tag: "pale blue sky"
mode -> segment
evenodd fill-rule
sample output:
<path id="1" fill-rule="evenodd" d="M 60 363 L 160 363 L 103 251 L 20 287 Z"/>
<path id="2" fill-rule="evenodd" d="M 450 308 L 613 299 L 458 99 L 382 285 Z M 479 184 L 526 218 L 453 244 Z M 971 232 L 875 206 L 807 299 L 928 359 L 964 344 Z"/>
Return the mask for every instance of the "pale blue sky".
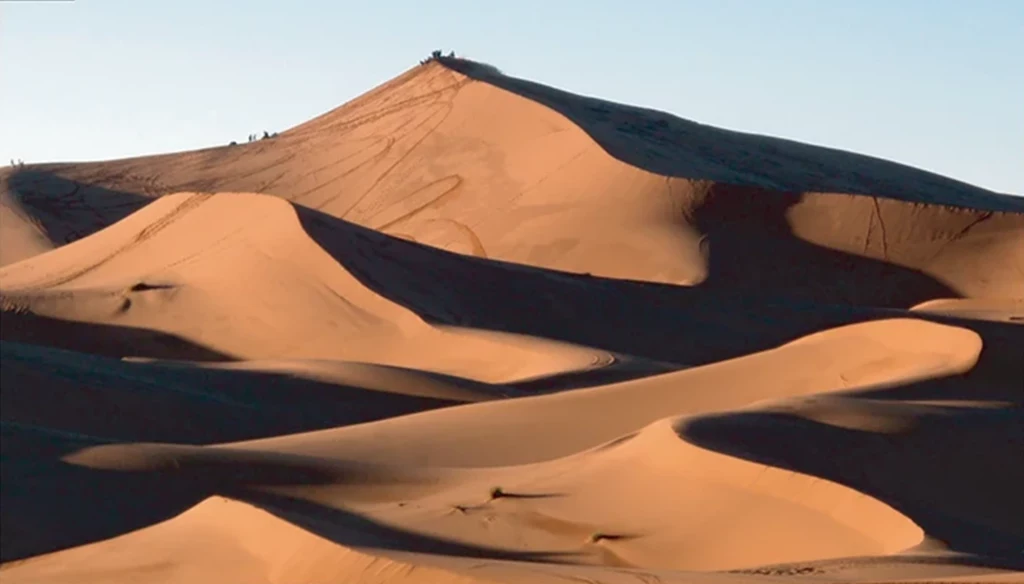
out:
<path id="1" fill-rule="evenodd" d="M 15 157 L 30 162 L 108 159 L 243 141 L 250 132 L 282 130 L 328 110 L 413 66 L 434 47 L 494 64 L 506 72 L 576 92 L 660 109 L 704 123 L 848 149 L 906 163 L 999 191 L 1024 195 L 1024 0 L 522 0 L 498 2 L 485 0 L 322 0 L 78 0 L 74 2 L 0 2 L 0 165 Z"/>

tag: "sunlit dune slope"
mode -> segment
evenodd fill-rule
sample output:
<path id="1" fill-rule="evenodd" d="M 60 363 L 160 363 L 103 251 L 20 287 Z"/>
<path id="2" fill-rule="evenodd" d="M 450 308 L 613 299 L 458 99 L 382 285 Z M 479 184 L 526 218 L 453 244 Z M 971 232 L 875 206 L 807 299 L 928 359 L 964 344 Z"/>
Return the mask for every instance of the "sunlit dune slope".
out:
<path id="1" fill-rule="evenodd" d="M 249 362 L 229 365 L 125 362 L 98 356 L 2 341 L 0 345 L 0 421 L 3 488 L 0 492 L 0 542 L 4 561 L 110 537 L 165 518 L 186 504 L 189 496 L 181 492 L 161 493 L 146 479 L 112 477 L 59 462 L 61 457 L 86 445 L 140 441 L 204 443 L 262 437 L 342 426 L 471 401 L 501 397 L 493 387 L 457 379 L 373 365 L 336 362 Z"/>
<path id="2" fill-rule="evenodd" d="M 520 464 L 560 457 L 600 444 L 668 416 L 730 410 L 755 402 L 870 385 L 887 386 L 966 372 L 974 366 L 983 344 L 973 331 L 920 321 L 902 319 L 863 323 L 822 332 L 764 352 L 688 370 L 594 388 L 500 402 L 474 404 L 345 428 L 269 439 L 273 449 L 311 456 L 327 455 L 356 460 L 469 467 Z M 242 444 L 245 448 L 261 449 L 265 440 Z"/>
<path id="3" fill-rule="evenodd" d="M 782 386 L 760 396 L 737 390 L 724 403 L 703 404 L 711 387 L 726 388 L 732 372 L 713 366 L 672 375 L 677 383 L 699 390 L 691 405 L 664 403 L 662 414 L 672 409 L 688 415 L 628 425 L 613 417 L 551 418 L 550 397 L 496 402 L 493 412 L 471 405 L 340 430 L 216 447 L 134 445 L 91 447 L 66 458 L 75 465 L 131 473 L 148 473 L 170 485 L 192 484 L 211 492 L 230 492 L 336 543 L 389 555 L 411 552 L 460 556 L 478 566 L 487 559 L 684 570 L 747 569 L 766 564 L 819 565 L 810 572 L 825 574 L 830 557 L 895 554 L 921 543 L 924 536 L 957 552 L 987 555 L 1010 553 L 1024 538 L 1014 518 L 1020 505 L 1015 495 L 1024 480 L 1011 461 L 1022 450 L 1020 409 L 1005 403 L 900 398 L 899 394 L 926 380 L 956 379 L 971 368 L 981 346 L 973 333 L 926 323 L 892 320 L 824 334 L 848 342 L 872 333 L 896 343 L 903 334 L 934 340 L 897 359 L 872 363 L 873 377 L 858 378 L 859 386 L 805 395 Z M 517 445 L 496 435 L 483 436 L 475 443 L 445 444 L 443 436 L 460 422 L 444 415 L 462 411 L 493 424 L 510 417 L 544 421 L 548 441 L 570 440 L 586 426 L 606 425 L 611 441 L 598 436 L 563 457 L 536 456 L 539 447 L 525 431 L 517 435 L 521 450 L 534 453 L 535 462 L 507 465 Z M 389 440 L 387 431 L 369 437 L 361 429 L 390 423 L 393 437 L 418 420 L 419 434 L 400 436 L 408 444 L 426 441 L 449 457 L 407 459 L 400 448 L 359 456 L 346 443 Z M 836 356 L 844 347 L 815 336 L 757 357 L 793 368 L 814 369 L 813 363 L 794 348 Z M 665 398 L 649 388 L 633 387 L 605 410 L 624 411 L 622 404 Z M 447 467 L 471 448 L 492 454 L 490 464 Z M 600 388 L 561 394 L 585 412 L 591 397 L 615 390 Z M 959 395 L 969 396 L 970 383 L 962 383 Z"/>
<path id="4" fill-rule="evenodd" d="M 487 381 L 505 381 L 602 366 L 614 360 L 611 354 L 547 341 L 484 332 L 431 327 L 414 313 L 367 288 L 309 237 L 291 203 L 267 196 L 182 194 L 161 199 L 112 227 L 76 243 L 0 270 L 0 296 L 5 312 L 5 339 L 54 343 L 53 337 L 66 337 L 58 331 L 49 333 L 46 319 L 159 331 L 233 359 L 327 359 L 370 362 L 442 372 Z M 91 336 L 84 332 L 76 349 L 90 351 Z M 392 266 L 377 264 L 376 277 L 385 277 Z"/>
<path id="5" fill-rule="evenodd" d="M 239 584 L 270 582 L 277 584 L 304 584 L 310 582 L 353 581 L 368 584 L 466 584 L 487 582 L 441 570 L 394 561 L 345 548 L 254 507 L 232 500 L 216 497 L 207 500 L 174 519 L 116 539 L 50 556 L 45 556 L 3 569 L 4 582 L 21 582 L 83 584 L 143 581 L 152 583 Z"/>
<path id="6" fill-rule="evenodd" d="M 805 299 L 700 285 L 693 287 L 663 286 L 564 274 L 454 254 L 387 236 L 269 196 L 225 193 L 216 195 L 188 193 L 164 197 L 109 228 L 57 250 L 0 269 L 1 339 L 115 356 L 214 361 L 249 359 L 360 361 L 443 373 L 488 382 L 521 382 L 547 376 L 607 370 L 622 378 L 725 359 L 765 349 L 827 327 L 903 314 L 874 308 L 810 303 Z M 902 291 L 925 295 L 929 284 L 904 271 L 909 280 L 894 279 Z"/>
<path id="7" fill-rule="evenodd" d="M 5 583 L 159 582 L 305 584 L 324 582 L 565 584 L 805 582 L 981 581 L 1024 569 L 1024 368 L 1024 200 L 868 156 L 706 126 L 663 113 L 602 101 L 507 76 L 479 62 L 441 57 L 409 71 L 342 106 L 263 141 L 107 162 L 0 167 L 0 579 Z"/>
<path id="8" fill-rule="evenodd" d="M 845 555 L 894 553 L 921 541 L 921 530 L 909 520 L 880 502 L 833 483 L 748 462 L 688 445 L 674 433 L 670 419 L 651 425 L 634 436 L 583 453 L 537 465 L 471 470 L 398 467 L 354 468 L 338 458 L 288 459 L 269 451 L 250 453 L 220 449 L 123 446 L 94 449 L 71 457 L 74 462 L 163 474 L 167 480 L 214 484 L 244 476 L 250 484 L 280 480 L 287 471 L 298 477 L 324 477 L 310 482 L 233 492 L 289 521 L 344 546 L 373 550 L 447 554 L 469 557 L 612 566 L 700 570 L 737 568 L 784 561 L 804 561 Z M 121 538 L 145 555 L 143 532 Z M 494 499 L 488 492 L 497 484 L 506 494 Z M 101 556 L 111 556 L 102 542 L 94 546 Z"/>
<path id="9" fill-rule="evenodd" d="M 238 191 L 268 193 L 383 232 L 464 253 L 545 267 L 612 277 L 686 284 L 704 282 L 741 289 L 780 289 L 803 296 L 905 307 L 937 296 L 1007 296 L 1024 282 L 1024 203 L 912 168 L 858 155 L 704 126 L 664 114 L 587 98 L 494 73 L 468 62 L 447 60 L 414 69 L 344 105 L 268 140 L 191 152 L 98 163 L 31 166 L 5 175 L 6 194 L 57 244 L 79 238 L 125 216 L 149 198 L 178 191 Z M 38 247 L 25 243 L 5 255 L 6 262 L 39 252 Z M 900 271 L 909 270 L 919 282 L 900 281 Z"/>
<path id="10" fill-rule="evenodd" d="M 315 458 L 283 454 L 269 441 L 262 450 L 149 445 L 92 448 L 69 457 L 75 464 L 146 473 L 162 479 L 166 488 L 178 481 L 229 491 L 288 522 L 271 520 L 269 516 L 238 504 L 211 499 L 173 521 L 108 541 L 16 565 L 9 574 L 27 577 L 126 577 L 144 564 L 162 575 L 173 566 L 196 571 L 198 578 L 224 564 L 213 559 L 241 545 L 263 561 L 242 561 L 242 566 L 280 567 L 273 571 L 286 581 L 327 572 L 359 579 L 363 564 L 351 565 L 352 552 L 326 546 L 329 542 L 384 557 L 378 567 L 397 582 L 405 581 L 388 570 L 394 561 L 411 562 L 429 571 L 440 565 L 458 574 L 479 575 L 482 568 L 500 582 L 558 581 L 558 564 L 602 566 L 613 571 L 592 573 L 599 581 L 629 567 L 669 582 L 698 581 L 702 575 L 687 570 L 753 570 L 753 573 L 805 574 L 836 582 L 876 566 L 885 573 L 883 557 L 918 545 L 923 535 L 962 553 L 1003 554 L 1022 541 L 1018 525 L 1013 520 L 1020 504 L 1014 495 L 1024 482 L 1017 470 L 1007 472 L 1021 415 L 998 404 L 942 404 L 867 397 L 859 393 L 778 401 L 720 414 L 660 420 L 634 433 L 564 458 L 517 466 L 476 469 L 428 468 L 415 465 L 362 465 L 325 452 Z M 936 563 L 942 555 L 905 557 L 902 573 L 922 573 L 921 567 Z M 302 552 L 280 554 L 257 546 L 266 536 L 291 549 L 291 542 L 300 538 Z M 208 541 L 210 553 L 171 541 Z M 840 556 L 863 556 L 865 567 L 857 559 L 831 562 Z"/>

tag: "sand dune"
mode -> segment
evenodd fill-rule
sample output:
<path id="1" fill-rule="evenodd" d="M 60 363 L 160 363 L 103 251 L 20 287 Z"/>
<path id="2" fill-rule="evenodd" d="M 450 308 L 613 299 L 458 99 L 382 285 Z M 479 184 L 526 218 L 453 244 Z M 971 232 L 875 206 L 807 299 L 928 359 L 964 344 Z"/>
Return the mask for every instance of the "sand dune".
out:
<path id="1" fill-rule="evenodd" d="M 966 317 L 974 319 L 1015 322 L 1024 322 L 1024 296 L 1015 298 L 991 299 L 936 299 L 914 306 L 913 310 L 927 313 Z"/>
<path id="2" fill-rule="evenodd" d="M 806 306 L 807 299 L 707 286 L 661 286 L 562 274 L 452 254 L 386 236 L 271 197 L 248 194 L 181 194 L 161 199 L 110 228 L 48 254 L 0 268 L 4 339 L 98 352 L 112 356 L 219 361 L 238 359 L 337 359 L 417 368 L 490 382 L 506 382 L 606 368 L 634 376 L 720 360 L 771 347 L 821 329 L 869 319 L 902 316 L 902 312 L 830 303 L 794 312 L 794 303 Z"/>
<path id="3" fill-rule="evenodd" d="M 0 341 L 0 397 L 4 488 L 0 492 L 0 506 L 3 510 L 0 537 L 4 559 L 34 554 L 108 537 L 152 523 L 187 507 L 192 494 L 162 492 L 145 479 L 127 481 L 63 464 L 60 458 L 87 445 L 142 441 L 204 443 L 262 437 L 351 424 L 461 403 L 499 397 L 490 386 L 363 364 L 302 365 L 249 362 L 243 366 L 122 362 L 104 357 Z M 138 494 L 141 488 L 154 491 L 145 497 Z M 124 505 L 132 497 L 137 503 Z"/>
<path id="4" fill-rule="evenodd" d="M 389 550 L 408 533 L 402 549 L 423 553 L 442 553 L 463 546 L 463 555 L 516 559 L 548 557 L 571 563 L 699 570 L 729 569 L 783 561 L 809 560 L 845 555 L 892 553 L 920 542 L 920 528 L 889 507 L 838 485 L 689 447 L 677 436 L 668 420 L 644 429 L 632 438 L 548 464 L 469 472 L 434 469 L 425 486 L 377 488 L 385 479 L 370 468 L 359 472 L 324 461 L 293 462 L 289 472 L 317 468 L 333 477 L 338 486 L 268 487 L 269 493 L 237 494 L 344 546 Z M 93 451 L 76 456 L 80 462 L 168 472 L 171 467 L 162 457 L 173 455 L 176 479 L 223 483 L 231 468 L 246 468 L 254 483 L 284 478 L 269 468 L 277 457 L 264 453 L 249 456 L 231 451 L 165 450 L 158 447 L 134 453 Z M 410 480 L 408 470 L 382 471 L 391 486 Z M 509 493 L 493 500 L 487 490 L 498 484 Z M 260 477 L 257 468 L 267 468 L 270 473 Z"/>
<path id="5" fill-rule="evenodd" d="M 250 506 L 222 498 L 211 498 L 171 521 L 95 546 L 80 548 L 62 554 L 62 565 L 54 565 L 45 557 L 1 569 L 4 579 L 19 580 L 23 578 L 42 583 L 80 583 L 122 581 L 220 583 L 250 584 L 254 582 L 296 583 L 356 578 L 369 584 L 453 582 L 459 584 L 479 581 L 442 571 L 393 561 L 342 547 Z"/>
<path id="6" fill-rule="evenodd" d="M 617 384 L 558 394 L 454 408 L 341 429 L 269 439 L 274 450 L 314 456 L 326 453 L 346 459 L 406 463 L 424 461 L 443 466 L 499 466 L 540 461 L 568 455 L 634 431 L 663 417 L 728 410 L 765 400 L 879 384 L 894 385 L 961 373 L 972 368 L 982 347 L 979 337 L 971 331 L 913 320 L 869 322 L 823 332 L 773 350 L 697 368 Z M 244 444 L 244 448 L 263 449 L 263 441 Z M 829 363 L 819 362 L 820 356 L 828 356 Z M 915 345 L 906 344 L 913 337 Z"/>
<path id="7" fill-rule="evenodd" d="M 770 138 L 722 131 L 663 114 L 582 97 L 492 73 L 465 61 L 445 61 L 414 69 L 351 102 L 269 140 L 202 151 L 91 164 L 30 166 L 9 175 L 5 184 L 53 240 L 62 244 L 109 224 L 143 205 L 148 198 L 180 191 L 231 191 L 268 193 L 380 231 L 467 254 L 603 276 L 685 284 L 709 281 L 728 287 L 786 286 L 787 292 L 906 306 L 941 295 L 1010 296 L 1024 264 L 1024 207 L 1018 200 L 889 162 Z M 862 278 L 850 278 L 850 255 L 857 259 Z M 773 271 L 787 270 L 787 279 L 764 269 L 765 259 Z M 761 249 L 773 250 L 763 258 L 750 255 Z M 924 297 L 908 289 L 928 286 Z M 27 257 L 31 249 L 10 256 Z"/>
<path id="8" fill-rule="evenodd" d="M 49 240 L 39 225 L 35 223 L 18 202 L 15 194 L 6 182 L 8 173 L 0 169 L 0 223 L 3 227 L 0 231 L 0 266 L 43 253 L 54 248 L 53 242 Z"/>
<path id="9" fill-rule="evenodd" d="M 7 582 L 527 583 L 1004 582 L 1024 573 L 1024 368 L 1024 202 L 929 173 L 861 155 L 709 127 L 662 113 L 584 97 L 508 76 L 480 63 L 444 58 L 416 68 L 352 101 L 272 138 L 247 144 L 115 161 L 0 168 L 0 579 Z"/>
<path id="10" fill-rule="evenodd" d="M 69 321 L 133 327 L 169 333 L 219 353 L 241 359 L 326 359 L 370 362 L 423 369 L 494 382 L 507 381 L 597 367 L 614 361 L 614 355 L 535 339 L 525 340 L 489 333 L 431 327 L 414 314 L 366 288 L 306 235 L 291 204 L 266 196 L 183 194 L 160 199 L 117 225 L 39 258 L 5 267 L 0 277 L 4 310 Z M 505 368 L 495 367 L 500 354 Z"/>

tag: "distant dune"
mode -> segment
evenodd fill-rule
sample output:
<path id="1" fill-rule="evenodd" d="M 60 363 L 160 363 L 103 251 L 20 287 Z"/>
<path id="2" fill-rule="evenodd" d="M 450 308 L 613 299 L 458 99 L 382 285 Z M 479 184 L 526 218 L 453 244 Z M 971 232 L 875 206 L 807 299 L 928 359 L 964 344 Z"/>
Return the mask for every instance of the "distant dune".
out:
<path id="1" fill-rule="evenodd" d="M 888 161 L 774 138 L 717 129 L 662 113 L 580 96 L 501 74 L 491 66 L 443 57 L 418 67 L 338 108 L 265 141 L 117 161 L 0 168 L 0 560 L 5 583 L 475 583 L 1011 582 L 1024 575 L 1024 201 Z"/>

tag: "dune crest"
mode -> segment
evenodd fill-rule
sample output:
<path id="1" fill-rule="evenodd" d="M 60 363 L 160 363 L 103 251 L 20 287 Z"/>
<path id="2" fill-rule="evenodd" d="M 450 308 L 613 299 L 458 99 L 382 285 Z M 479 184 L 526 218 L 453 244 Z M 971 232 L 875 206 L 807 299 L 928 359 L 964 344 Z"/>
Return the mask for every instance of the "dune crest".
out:
<path id="1" fill-rule="evenodd" d="M 119 538 L 61 553 L 61 565 L 52 565 L 45 556 L 2 569 L 5 580 L 26 577 L 41 583 L 92 583 L 141 579 L 152 583 L 193 582 L 197 584 L 271 582 L 285 584 L 355 578 L 368 584 L 422 584 L 440 582 L 467 584 L 481 581 L 437 569 L 398 562 L 339 546 L 249 505 L 216 496 L 205 501 L 174 519 Z"/>
<path id="2" fill-rule="evenodd" d="M 169 333 L 236 359 L 324 359 L 370 362 L 433 371 L 493 382 L 514 380 L 598 367 L 615 361 L 610 354 L 536 339 L 520 339 L 496 333 L 432 327 L 411 312 L 368 289 L 328 255 L 305 232 L 293 207 L 285 201 L 261 195 L 184 193 L 160 199 L 108 229 L 34 259 L 7 266 L 0 271 L 0 303 L 6 311 L 68 321 L 133 327 Z M 502 355 L 506 368 L 495 368 L 496 359 L 487 355 Z M 46 331 L 28 331 L 24 340 Z"/>
<path id="3" fill-rule="evenodd" d="M 669 416 L 724 411 L 792 396 L 912 383 L 968 371 L 977 360 L 982 347 L 978 334 L 963 329 L 908 319 L 862 323 L 819 333 L 772 350 L 723 362 L 627 382 L 557 394 L 497 402 L 488 402 L 389 419 L 359 426 L 256 441 L 238 445 L 258 450 L 268 443 L 276 450 L 318 456 L 324 453 L 353 460 L 377 460 L 467 467 L 521 464 L 560 457 L 592 447 Z M 905 343 L 908 336 L 927 340 L 911 346 Z M 537 416 L 543 415 L 545 424 L 536 423 Z"/>
<path id="4" fill-rule="evenodd" d="M 513 77 L 469 60 L 437 56 L 358 98 L 278 135 L 246 144 L 104 162 L 0 168 L 0 576 L 4 583 L 152 582 L 313 584 L 322 582 L 559 584 L 808 582 L 813 583 L 1010 581 L 1024 571 L 1024 464 L 1024 321 L 1024 201 L 869 156 L 708 127 L 667 114 L 581 96 Z"/>
<path id="5" fill-rule="evenodd" d="M 4 184 L 56 245 L 74 240 L 114 222 L 155 197 L 181 191 L 267 193 L 399 237 L 466 254 L 579 273 L 627 279 L 692 285 L 713 279 L 729 287 L 772 284 L 810 295 L 906 307 L 941 295 L 979 297 L 1018 295 L 1024 251 L 1024 207 L 1017 198 L 993 193 L 926 172 L 864 156 L 771 138 L 719 130 L 658 112 L 592 99 L 498 74 L 467 61 L 445 59 L 409 71 L 354 100 L 268 140 L 192 152 L 87 164 L 32 166 L 7 173 Z M 886 289 L 877 291 L 846 275 L 855 263 L 858 271 Z M 750 254 L 761 248 L 774 251 L 756 262 Z M 10 258 L 32 256 L 34 248 L 27 247 Z"/>

